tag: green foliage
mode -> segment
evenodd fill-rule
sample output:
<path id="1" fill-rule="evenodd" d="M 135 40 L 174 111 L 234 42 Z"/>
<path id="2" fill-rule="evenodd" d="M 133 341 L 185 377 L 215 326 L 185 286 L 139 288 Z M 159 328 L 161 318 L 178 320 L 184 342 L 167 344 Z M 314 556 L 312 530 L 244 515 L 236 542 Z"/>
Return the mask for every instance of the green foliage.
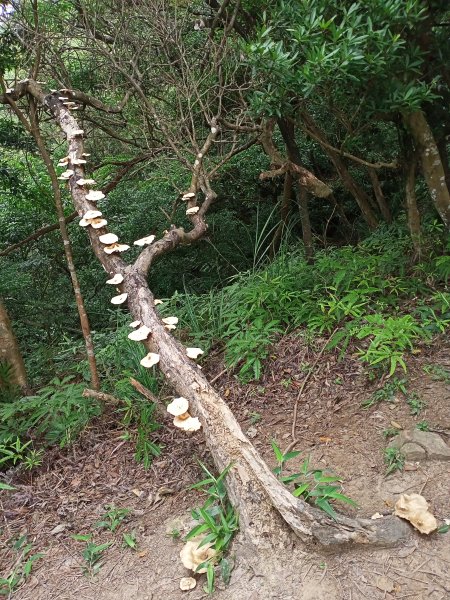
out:
<path id="1" fill-rule="evenodd" d="M 4 577 L 0 577 L 0 596 L 10 597 L 30 576 L 34 565 L 43 555 L 42 553 L 32 553 L 32 544 L 28 542 L 26 535 L 23 535 L 16 540 L 10 540 L 9 544 L 16 553 L 16 559 L 12 568 L 8 574 Z"/>
<path id="2" fill-rule="evenodd" d="M 425 421 L 421 421 L 416 424 L 416 429 L 420 430 L 421 431 L 429 431 L 430 427 L 428 421 L 423 420 Z"/>
<path id="3" fill-rule="evenodd" d="M 112 504 L 110 505 L 106 505 L 106 511 L 103 515 L 100 521 L 96 522 L 95 526 L 99 528 L 107 529 L 113 533 L 127 517 L 130 514 L 131 510 L 126 508 L 117 508 Z"/>
<path id="4" fill-rule="evenodd" d="M 55 378 L 46 386 L 40 389 L 34 396 L 24 397 L 10 403 L 4 403 L 0 405 L 0 442 L 6 443 L 11 440 L 11 435 L 22 439 L 29 436 L 46 442 L 64 447 L 70 444 L 84 428 L 93 417 L 99 415 L 101 411 L 101 407 L 99 403 L 91 398 L 84 398 L 82 394 L 85 387 L 84 384 L 71 383 L 72 377 L 68 376 L 62 379 Z"/>
<path id="5" fill-rule="evenodd" d="M 77 541 L 85 542 L 85 547 L 82 552 L 82 556 L 86 564 L 83 570 L 85 574 L 95 576 L 99 571 L 103 563 L 101 562 L 104 553 L 113 543 L 111 540 L 102 544 L 97 544 L 92 541 L 92 534 L 80 535 L 76 534 L 71 537 Z"/>
<path id="6" fill-rule="evenodd" d="M 392 377 L 392 379 L 388 380 L 384 385 L 373 393 L 370 398 L 362 402 L 361 406 L 365 408 L 370 408 L 375 404 L 382 401 L 393 402 L 399 392 L 406 396 L 407 394 L 407 387 L 406 389 L 407 379 L 400 379 L 396 377 Z"/>
<path id="7" fill-rule="evenodd" d="M 330 502 L 338 500 L 354 507 L 358 506 L 352 499 L 342 494 L 341 477 L 332 474 L 328 474 L 321 469 L 311 469 L 309 456 L 305 458 L 300 468 L 300 472 L 288 475 L 283 475 L 283 470 L 287 462 L 297 457 L 302 453 L 299 451 L 294 451 L 283 454 L 273 439 L 272 446 L 278 465 L 273 471 L 277 478 L 288 487 L 293 484 L 294 488 L 292 494 L 296 497 L 301 497 L 306 501 L 315 505 L 321 509 L 334 519 L 336 518 L 336 513 Z"/>
<path id="8" fill-rule="evenodd" d="M 425 401 L 421 398 L 417 392 L 411 392 L 407 398 L 407 402 L 410 408 L 411 415 L 418 416 L 423 409 L 424 409 L 426 405 Z"/>
<path id="9" fill-rule="evenodd" d="M 384 449 L 384 461 L 387 467 L 386 476 L 398 470 L 402 470 L 404 466 L 405 461 L 405 457 L 401 451 L 397 448 L 393 447 L 388 447 Z"/>
<path id="10" fill-rule="evenodd" d="M 12 383 L 13 367 L 9 364 L 5 362 L 0 362 L 0 403 L 6 403 L 11 402 L 16 399 L 19 395 L 19 388 Z"/>
<path id="11" fill-rule="evenodd" d="M 32 439 L 27 442 L 22 442 L 19 437 L 10 436 L 5 438 L 3 442 L 0 443 L 0 470 L 4 467 L 14 466 L 17 464 L 22 464 L 26 470 L 30 470 L 42 464 L 43 449 L 38 450 L 34 449 Z"/>
<path id="12" fill-rule="evenodd" d="M 136 551 L 137 545 L 136 533 L 137 532 L 134 531 L 130 532 L 123 532 L 122 536 L 124 541 L 124 546 Z"/>
<path id="13" fill-rule="evenodd" d="M 441 365 L 435 364 L 430 364 L 423 367 L 424 372 L 431 375 L 432 379 L 443 382 L 449 385 L 450 381 L 450 371 Z"/>
<path id="14" fill-rule="evenodd" d="M 239 526 L 238 514 L 229 501 L 224 482 L 226 476 L 233 465 L 226 467 L 216 478 L 204 464 L 200 464 L 207 477 L 194 485 L 190 489 L 200 489 L 208 496 L 201 508 L 191 510 L 192 517 L 199 523 L 186 535 L 185 540 L 189 540 L 199 535 L 205 536 L 199 547 L 208 544 L 218 553 L 214 558 L 199 565 L 197 569 L 206 568 L 208 593 L 212 593 L 214 589 L 215 573 L 213 564 L 219 562 L 222 573 L 225 573 L 224 581 L 225 585 L 229 579 L 229 565 L 224 556 Z"/>

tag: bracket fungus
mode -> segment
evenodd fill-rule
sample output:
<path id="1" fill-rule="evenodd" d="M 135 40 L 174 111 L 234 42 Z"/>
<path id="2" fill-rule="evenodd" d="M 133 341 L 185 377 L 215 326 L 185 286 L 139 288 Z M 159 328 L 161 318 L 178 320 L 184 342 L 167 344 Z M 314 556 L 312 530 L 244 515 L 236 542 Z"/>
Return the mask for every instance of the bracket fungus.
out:
<path id="1" fill-rule="evenodd" d="M 86 200 L 94 202 L 101 200 L 105 198 L 105 194 L 103 193 L 104 192 L 91 190 L 86 196 Z"/>
<path id="2" fill-rule="evenodd" d="M 81 186 L 90 185 L 95 185 L 96 183 L 96 181 L 92 179 L 87 179 L 81 178 L 76 181 L 77 185 Z"/>
<path id="3" fill-rule="evenodd" d="M 63 180 L 67 180 L 72 176 L 74 175 L 74 171 L 70 169 L 69 169 L 61 173 L 61 174 L 58 178 L 58 179 Z"/>
<path id="4" fill-rule="evenodd" d="M 162 318 L 162 322 L 166 325 L 174 326 L 178 324 L 178 317 L 170 316 L 172 317 L 168 317 Z"/>
<path id="5" fill-rule="evenodd" d="M 182 200 L 187 201 L 193 198 L 195 198 L 196 194 L 193 192 L 187 192 L 183 194 L 182 199 Z"/>
<path id="6" fill-rule="evenodd" d="M 205 538 L 205 536 L 196 536 L 185 543 L 185 544 L 180 552 L 180 557 L 184 567 L 198 573 L 205 573 L 207 570 L 206 566 L 197 570 L 200 564 L 208 560 L 214 562 L 214 560 L 217 556 L 217 551 L 212 548 L 212 543 L 207 543 L 199 547 L 201 543 Z"/>
<path id="7" fill-rule="evenodd" d="M 198 417 L 193 417 L 189 415 L 187 418 L 183 418 L 183 416 L 175 417 L 173 421 L 174 426 L 183 430 L 187 432 L 195 432 L 201 428 L 201 424 Z"/>
<path id="8" fill-rule="evenodd" d="M 129 249 L 130 247 L 129 245 L 125 244 L 115 243 L 111 243 L 113 244 L 107 245 L 104 248 L 104 252 L 107 254 L 111 254 L 115 252 L 123 252 Z"/>
<path id="9" fill-rule="evenodd" d="M 147 326 L 143 325 L 137 329 L 136 329 L 129 334 L 128 333 L 128 337 L 130 340 L 137 341 L 142 341 L 146 340 L 151 333 L 151 331 Z"/>
<path id="10" fill-rule="evenodd" d="M 200 355 L 204 354 L 204 351 L 199 348 L 195 348 L 187 347 L 186 350 L 187 357 L 193 359 L 197 359 Z"/>
<path id="11" fill-rule="evenodd" d="M 127 299 L 128 295 L 127 293 L 124 293 L 114 297 L 111 299 L 111 303 L 117 305 L 123 304 Z"/>
<path id="12" fill-rule="evenodd" d="M 163 301 L 159 299 L 154 299 L 154 304 L 153 302 L 154 306 L 155 306 L 163 304 Z"/>
<path id="13" fill-rule="evenodd" d="M 141 365 L 147 368 L 150 368 L 154 366 L 160 361 L 160 355 L 155 353 L 149 352 L 140 362 Z"/>
<path id="14" fill-rule="evenodd" d="M 122 274 L 118 273 L 117 273 L 110 279 L 106 281 L 106 284 L 115 285 L 119 285 L 123 282 L 124 278 Z"/>
<path id="15" fill-rule="evenodd" d="M 188 412 L 189 406 L 189 402 L 186 398 L 182 397 L 178 397 L 173 400 L 167 407 L 167 412 L 173 416 L 181 418 L 182 420 L 187 418 L 190 416 Z"/>
<path id="16" fill-rule="evenodd" d="M 137 320 L 136 320 L 129 324 L 130 327 L 134 328 L 138 327 L 141 323 L 141 321 Z"/>
<path id="17" fill-rule="evenodd" d="M 114 244 L 118 242 L 118 236 L 112 233 L 109 233 L 99 236 L 99 241 L 104 244 L 111 245 L 109 244 Z"/>
<path id="18" fill-rule="evenodd" d="M 79 223 L 80 226 L 84 227 L 91 226 L 95 229 L 101 228 L 107 225 L 107 220 L 100 218 L 103 214 L 99 211 L 93 210 L 88 210 L 83 216 Z"/>
<path id="19" fill-rule="evenodd" d="M 437 523 L 436 519 L 432 513 L 428 511 L 428 504 L 425 498 L 418 494 L 412 493 L 414 494 L 402 494 L 395 505 L 395 515 L 407 520 L 417 529 L 422 533 L 429 534 L 437 528 Z"/>
<path id="20" fill-rule="evenodd" d="M 75 158 L 71 160 L 71 163 L 74 165 L 83 165 L 87 163 L 88 162 L 84 159 L 79 158 Z"/>
<path id="21" fill-rule="evenodd" d="M 77 129 L 73 131 L 72 134 L 74 137 L 83 136 L 84 134 L 84 130 L 80 129 Z"/>
<path id="22" fill-rule="evenodd" d="M 145 237 L 138 240 L 134 241 L 134 245 L 141 246 L 143 246 L 151 244 L 154 240 L 156 236 L 155 235 L 151 235 L 146 237 Z"/>
<path id="23" fill-rule="evenodd" d="M 186 215 L 193 215 L 197 213 L 200 209 L 197 205 L 186 210 Z"/>

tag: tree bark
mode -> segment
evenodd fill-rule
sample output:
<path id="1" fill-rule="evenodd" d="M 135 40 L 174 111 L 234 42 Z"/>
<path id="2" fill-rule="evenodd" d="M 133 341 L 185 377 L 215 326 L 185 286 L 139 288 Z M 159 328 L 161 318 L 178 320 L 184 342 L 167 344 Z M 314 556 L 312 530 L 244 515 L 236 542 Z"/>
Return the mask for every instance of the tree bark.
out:
<path id="1" fill-rule="evenodd" d="M 230 499 L 239 512 L 243 534 L 258 548 L 283 546 L 289 539 L 289 533 L 282 520 L 304 541 L 315 540 L 325 545 L 360 544 L 393 544 L 408 537 L 411 531 L 404 522 L 393 516 L 374 521 L 365 519 L 355 519 L 339 516 L 334 520 L 321 511 L 294 497 L 276 478 L 243 432 L 227 405 L 211 386 L 193 361 L 187 358 L 185 349 L 165 328 L 154 306 L 154 299 L 147 285 L 147 271 L 156 258 L 180 245 L 195 241 L 207 231 L 204 214 L 214 195 L 210 192 L 199 211 L 190 218 L 194 228 L 187 232 L 180 228 L 173 228 L 160 239 L 142 252 L 133 265 L 128 265 L 116 254 L 107 255 L 99 239 L 98 231 L 91 228 L 87 231 L 95 254 L 109 274 L 121 273 L 125 278 L 119 289 L 127 295 L 128 306 L 134 320 L 138 319 L 150 329 L 151 337 L 144 345 L 161 356 L 158 366 L 178 393 L 189 400 L 192 414 L 200 418 L 206 441 L 218 470 L 222 470 L 231 463 L 232 467 L 226 481 Z M 83 142 L 77 122 L 55 95 L 45 96 L 34 82 L 28 82 L 26 91 L 38 97 L 66 134 L 69 144 L 69 152 L 79 157 L 83 151 Z M 83 188 L 76 184 L 76 180 L 85 174 L 83 167 L 76 165 L 69 184 L 75 207 L 80 215 L 92 207 Z M 209 136 L 202 149 L 203 156 L 214 139 Z M 195 172 L 191 186 L 194 186 Z"/>
<path id="2" fill-rule="evenodd" d="M 430 127 L 422 111 L 415 111 L 415 112 L 403 115 L 403 119 L 413 138 L 421 161 L 422 171 L 430 193 L 433 202 L 442 220 L 447 228 L 450 229 L 450 193 L 446 183 L 446 174 L 437 145 Z"/>
<path id="3" fill-rule="evenodd" d="M 6 308 L 2 299 L 0 297 L 0 362 L 8 364 L 12 367 L 12 379 L 9 383 L 17 385 L 26 393 L 28 392 L 28 386 L 26 372 L 24 363 L 17 340 L 12 327 Z M 0 394 L 1 392 L 1 381 L 0 383 Z"/>
<path id="4" fill-rule="evenodd" d="M 378 175 L 376 169 L 372 167 L 368 167 L 368 172 L 371 180 L 374 193 L 379 209 L 384 219 L 388 224 L 392 223 L 392 215 L 383 193 Z"/>
<path id="5" fill-rule="evenodd" d="M 344 186 L 353 197 L 357 203 L 366 222 L 371 229 L 375 229 L 378 225 L 378 221 L 371 207 L 371 200 L 367 193 L 359 186 L 350 173 L 344 161 L 339 152 L 332 150 L 324 132 L 320 130 L 310 115 L 302 110 L 302 118 L 306 125 L 308 130 L 314 134 L 314 139 L 316 139 L 333 164 Z"/>
<path id="6" fill-rule="evenodd" d="M 292 201 L 293 187 L 293 178 L 291 172 L 286 172 L 285 174 L 283 190 L 283 195 L 281 200 L 280 215 L 280 221 L 277 227 L 272 241 L 270 254 L 273 258 L 279 250 L 284 232 L 286 231 L 288 218 Z"/>
<path id="7" fill-rule="evenodd" d="M 416 253 L 416 257 L 419 258 L 421 253 L 421 227 L 420 214 L 418 209 L 415 189 L 417 158 L 415 154 L 412 152 L 407 156 L 406 172 L 405 195 L 407 214 L 407 220 L 414 248 Z"/>

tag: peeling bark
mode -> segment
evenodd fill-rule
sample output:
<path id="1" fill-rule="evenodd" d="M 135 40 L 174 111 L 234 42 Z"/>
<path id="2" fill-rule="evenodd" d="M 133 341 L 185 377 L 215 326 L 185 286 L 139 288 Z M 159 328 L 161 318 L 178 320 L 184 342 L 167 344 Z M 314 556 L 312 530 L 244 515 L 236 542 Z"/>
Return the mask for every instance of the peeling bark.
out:
<path id="1" fill-rule="evenodd" d="M 448 229 L 450 229 L 450 193 L 446 181 L 446 174 L 437 145 L 430 127 L 422 111 L 416 111 L 402 116 L 405 124 L 411 133 L 418 151 L 422 167 L 422 171 L 425 179 L 433 202 L 442 220 Z"/>
<path id="2" fill-rule="evenodd" d="M 339 516 L 334 520 L 321 511 L 294 497 L 276 478 L 243 432 L 228 406 L 212 387 L 192 360 L 188 359 L 184 348 L 164 327 L 154 306 L 154 299 L 147 283 L 147 271 L 157 257 L 183 243 L 189 243 L 201 237 L 207 229 L 203 215 L 214 195 L 203 180 L 207 196 L 199 212 L 190 218 L 193 228 L 187 233 L 181 228 L 173 228 L 152 246 L 144 250 L 133 265 L 127 265 L 120 256 L 106 254 L 98 238 L 98 231 L 89 228 L 88 233 L 94 252 L 108 274 L 122 273 L 125 278 L 119 289 L 128 294 L 127 302 L 133 319 L 138 319 L 150 329 L 152 334 L 146 346 L 160 355 L 159 367 L 176 390 L 190 401 L 193 414 L 200 419 L 207 444 L 218 470 L 222 470 L 231 463 L 233 464 L 226 481 L 231 501 L 239 512 L 242 532 L 259 549 L 287 543 L 289 536 L 288 528 L 283 527 L 283 521 L 304 541 L 315 540 L 326 546 L 348 544 L 368 544 L 391 545 L 410 536 L 410 529 L 404 522 L 393 516 L 374 521 L 365 519 L 355 519 Z M 39 99 L 65 133 L 69 143 L 69 152 L 75 152 L 78 157 L 83 151 L 83 139 L 75 132 L 78 128 L 76 121 L 55 95 L 44 96 L 34 82 L 28 82 L 27 91 Z M 86 191 L 74 182 L 85 173 L 82 166 L 74 166 L 75 174 L 69 183 L 74 204 L 80 215 L 93 207 L 86 197 Z M 213 137 L 208 136 L 203 149 L 212 142 Z M 200 163 L 197 174 L 200 182 L 202 176 Z M 195 172 L 191 186 L 195 187 Z"/>

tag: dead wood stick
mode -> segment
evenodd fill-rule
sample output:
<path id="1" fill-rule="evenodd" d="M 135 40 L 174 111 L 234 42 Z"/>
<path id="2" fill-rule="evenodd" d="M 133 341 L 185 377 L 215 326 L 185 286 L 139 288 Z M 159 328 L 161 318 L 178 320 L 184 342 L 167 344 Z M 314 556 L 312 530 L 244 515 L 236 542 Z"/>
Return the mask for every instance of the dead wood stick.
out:
<path id="1" fill-rule="evenodd" d="M 97 391 L 87 388 L 83 392 L 83 397 L 89 397 L 94 398 L 106 404 L 113 405 L 117 405 L 122 403 L 121 400 L 109 394 L 102 392 Z"/>

